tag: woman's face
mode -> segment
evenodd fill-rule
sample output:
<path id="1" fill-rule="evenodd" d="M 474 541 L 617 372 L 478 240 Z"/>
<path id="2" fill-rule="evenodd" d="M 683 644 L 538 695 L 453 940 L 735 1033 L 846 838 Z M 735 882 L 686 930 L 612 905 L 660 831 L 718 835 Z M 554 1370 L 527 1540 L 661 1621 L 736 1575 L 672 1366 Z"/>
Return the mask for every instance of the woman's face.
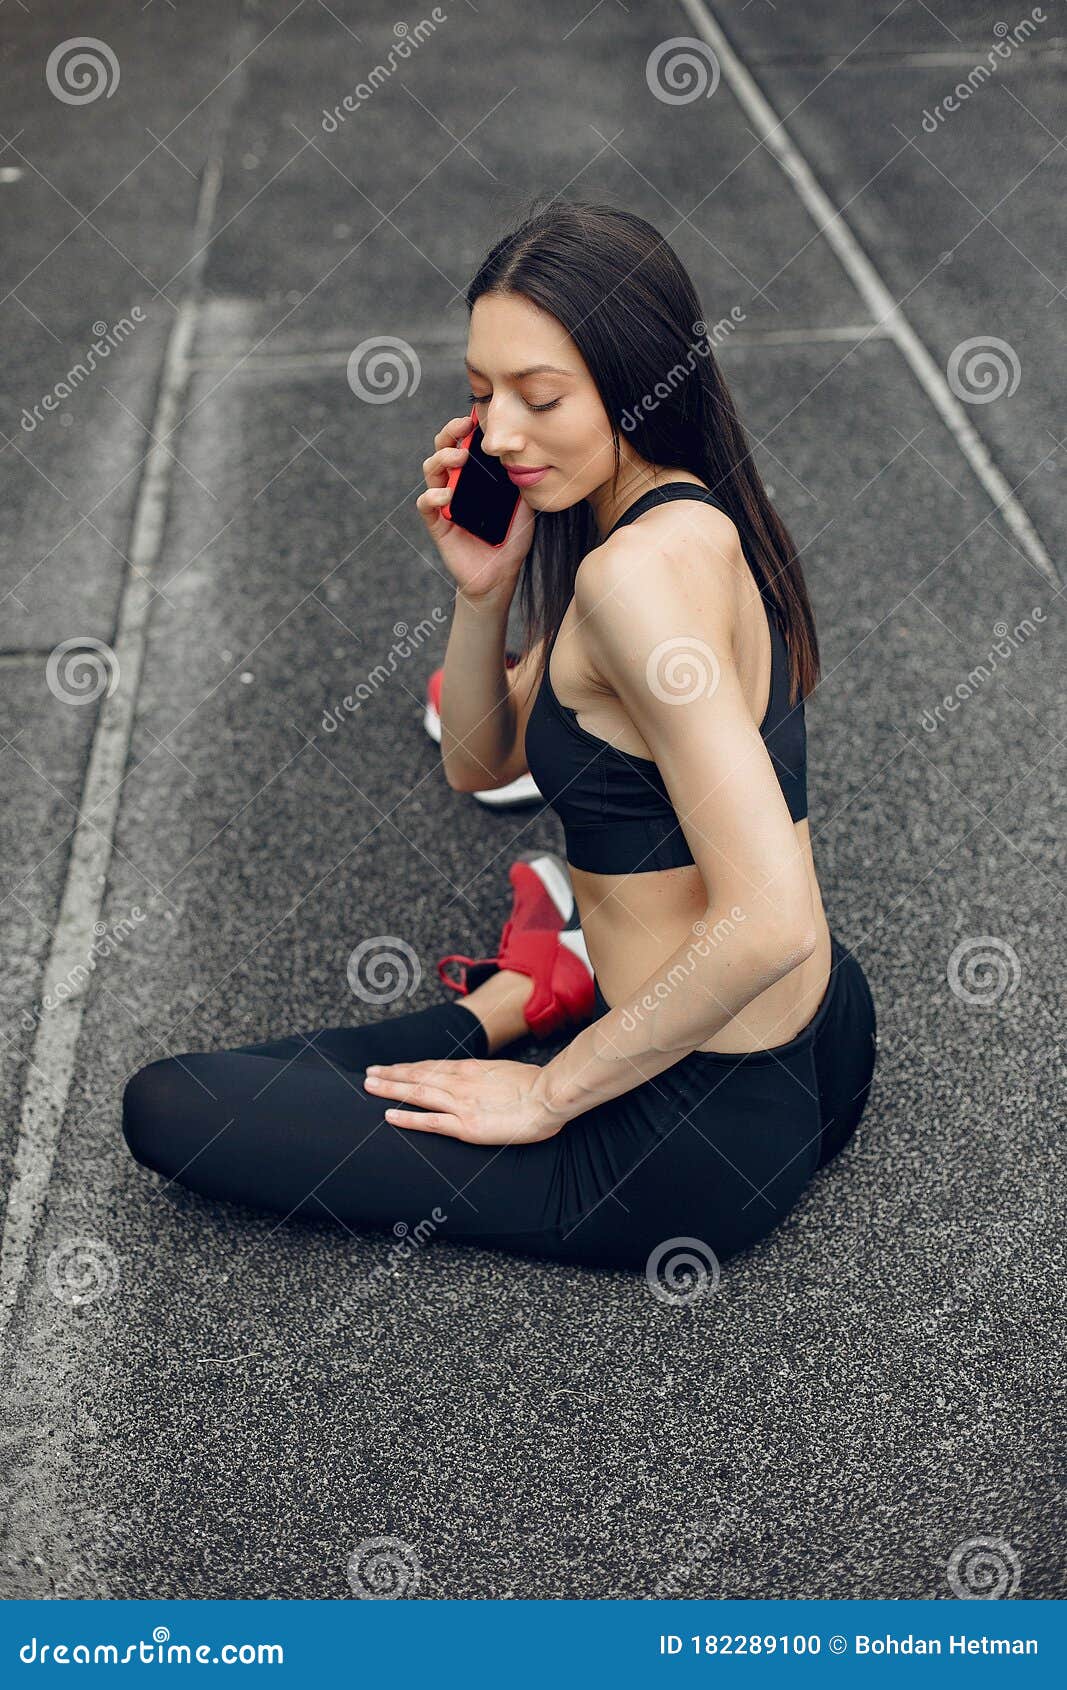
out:
<path id="1" fill-rule="evenodd" d="M 514 469 L 548 469 L 539 480 L 519 484 L 528 503 L 536 510 L 561 510 L 572 506 L 612 479 L 614 455 L 609 421 L 589 371 L 570 336 L 556 319 L 520 295 L 483 294 L 472 307 L 466 362 L 486 452 Z M 621 442 L 624 459 L 627 455 L 626 442 Z"/>

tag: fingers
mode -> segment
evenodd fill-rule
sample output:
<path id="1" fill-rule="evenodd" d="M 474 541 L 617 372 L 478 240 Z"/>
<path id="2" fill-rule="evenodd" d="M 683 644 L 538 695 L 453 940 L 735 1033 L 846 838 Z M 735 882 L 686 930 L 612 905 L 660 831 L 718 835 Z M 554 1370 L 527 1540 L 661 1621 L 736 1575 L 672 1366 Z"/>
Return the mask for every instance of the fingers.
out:
<path id="1" fill-rule="evenodd" d="M 453 1107 L 455 1101 L 450 1089 L 441 1085 L 433 1085 L 427 1082 L 383 1080 L 377 1076 L 366 1076 L 364 1081 L 365 1089 L 373 1095 L 383 1099 L 396 1099 L 411 1104 L 417 1104 L 428 1109 L 447 1109 Z"/>
<path id="2" fill-rule="evenodd" d="M 364 1075 L 364 1087 L 369 1093 L 382 1099 L 395 1098 L 409 1105 L 419 1104 L 419 1113 L 392 1107 L 384 1109 L 385 1120 L 397 1126 L 437 1132 L 474 1142 L 477 1138 L 454 1111 L 458 1105 L 457 1088 L 463 1088 L 476 1064 L 471 1059 L 449 1060 L 430 1059 L 408 1064 L 369 1065 Z"/>
<path id="3" fill-rule="evenodd" d="M 406 1063 L 378 1064 L 373 1063 L 364 1068 L 366 1073 L 384 1077 L 401 1079 L 422 1078 L 430 1074 L 445 1075 L 453 1075 L 469 1066 L 472 1059 L 436 1059 L 428 1058 Z"/>
<path id="4" fill-rule="evenodd" d="M 423 1077 L 404 1077 L 404 1065 L 398 1065 L 387 1073 L 365 1071 L 364 1086 L 369 1093 L 382 1099 L 393 1098 L 431 1110 L 455 1108 L 457 1078 L 448 1076 L 438 1070 L 457 1065 L 430 1061 L 423 1064 L 410 1065 L 408 1069 L 418 1067 Z"/>
<path id="5" fill-rule="evenodd" d="M 467 1138 L 460 1121 L 455 1115 L 444 1113 L 424 1113 L 414 1114 L 394 1109 L 385 1111 L 386 1119 L 393 1125 L 410 1129 L 433 1132 L 462 1139 Z"/>
<path id="6" fill-rule="evenodd" d="M 471 432 L 475 425 L 469 413 L 463 416 L 450 419 L 437 434 L 434 438 L 435 447 L 439 448 L 451 446 Z"/>
<path id="7" fill-rule="evenodd" d="M 447 528 L 448 520 L 441 515 L 442 509 L 450 500 L 451 496 L 450 490 L 446 488 L 431 488 L 419 495 L 415 502 L 417 510 L 432 529 L 439 517 Z"/>
<path id="8" fill-rule="evenodd" d="M 450 419 L 434 437 L 435 451 L 422 464 L 428 487 L 437 489 L 446 487 L 449 470 L 464 462 L 468 454 L 467 449 L 458 444 L 473 428 L 472 418 L 468 415 Z M 425 516 L 427 510 L 417 501 Z"/>
<path id="9" fill-rule="evenodd" d="M 457 465 L 462 465 L 469 455 L 469 449 L 461 446 L 447 446 L 436 451 L 423 461 L 422 469 L 429 488 L 442 488 L 446 486 L 449 472 Z"/>

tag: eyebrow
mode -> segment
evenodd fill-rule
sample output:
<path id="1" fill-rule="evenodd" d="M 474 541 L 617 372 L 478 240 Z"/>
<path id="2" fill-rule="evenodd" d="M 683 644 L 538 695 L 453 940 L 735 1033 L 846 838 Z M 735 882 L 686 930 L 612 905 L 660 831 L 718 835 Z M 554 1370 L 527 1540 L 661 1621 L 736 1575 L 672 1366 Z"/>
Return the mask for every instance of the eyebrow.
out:
<path id="1" fill-rule="evenodd" d="M 573 376 L 574 372 L 546 363 L 542 363 L 517 371 L 510 372 L 508 379 L 519 380 L 531 375 L 539 373 L 555 373 L 567 376 Z M 464 361 L 468 370 L 472 373 L 480 376 L 484 379 L 490 379 L 465 357 Z"/>

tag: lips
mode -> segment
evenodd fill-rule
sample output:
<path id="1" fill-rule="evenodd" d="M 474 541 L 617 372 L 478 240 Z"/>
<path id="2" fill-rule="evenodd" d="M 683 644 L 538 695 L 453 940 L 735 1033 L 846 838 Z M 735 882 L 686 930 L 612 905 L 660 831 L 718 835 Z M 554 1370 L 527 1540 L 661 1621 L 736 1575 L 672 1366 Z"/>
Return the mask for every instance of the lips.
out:
<path id="1" fill-rule="evenodd" d="M 531 485 L 549 472 L 550 466 L 546 466 L 531 468 L 505 466 L 509 479 L 520 486 Z"/>

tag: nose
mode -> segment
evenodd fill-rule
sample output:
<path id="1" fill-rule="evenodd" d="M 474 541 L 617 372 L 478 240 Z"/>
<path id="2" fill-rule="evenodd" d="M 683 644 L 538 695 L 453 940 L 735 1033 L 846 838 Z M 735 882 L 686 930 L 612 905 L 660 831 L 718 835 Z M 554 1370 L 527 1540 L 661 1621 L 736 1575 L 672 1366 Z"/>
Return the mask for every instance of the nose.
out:
<path id="1" fill-rule="evenodd" d="M 520 454 L 523 448 L 524 435 L 513 423 L 509 424 L 505 419 L 505 414 L 500 408 L 498 398 L 491 400 L 482 428 L 483 434 L 482 447 L 488 455 L 500 457 Z"/>

